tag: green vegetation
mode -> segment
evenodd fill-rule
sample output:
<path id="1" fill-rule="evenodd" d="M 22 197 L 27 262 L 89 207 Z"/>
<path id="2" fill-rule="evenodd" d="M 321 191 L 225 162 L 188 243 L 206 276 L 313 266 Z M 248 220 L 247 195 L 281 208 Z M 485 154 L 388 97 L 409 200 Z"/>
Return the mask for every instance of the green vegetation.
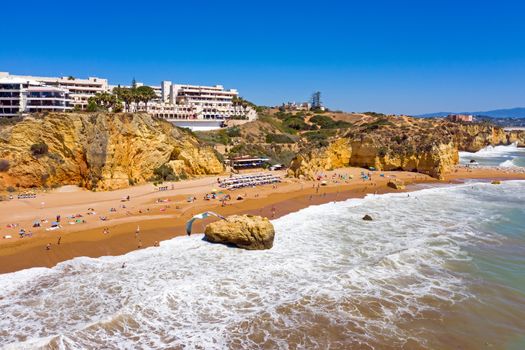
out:
<path id="1" fill-rule="evenodd" d="M 87 110 L 91 112 L 103 111 L 107 111 L 112 110 L 120 103 L 116 95 L 106 92 L 101 92 L 103 93 L 98 93 L 94 96 L 90 97 L 88 100 L 88 105 Z"/>
<path id="2" fill-rule="evenodd" d="M 146 105 L 145 106 L 147 110 L 147 105 L 149 101 L 156 98 L 156 94 L 154 90 L 154 89 L 149 86 L 141 86 L 134 89 L 131 89 L 132 94 L 134 97 L 136 103 L 142 102 Z"/>
<path id="3" fill-rule="evenodd" d="M 236 126 L 226 129 L 226 133 L 228 137 L 240 137 L 241 135 L 241 131 L 240 127 Z"/>
<path id="4" fill-rule="evenodd" d="M 30 149 L 33 155 L 33 156 L 37 157 L 42 156 L 48 153 L 49 150 L 48 145 L 43 142 L 39 142 L 41 143 L 38 143 L 31 145 Z"/>
<path id="5" fill-rule="evenodd" d="M 295 141 L 289 136 L 285 134 L 267 134 L 266 137 L 266 143 L 286 144 L 294 143 Z"/>
<path id="6" fill-rule="evenodd" d="M 323 115 L 318 115 L 318 114 L 313 116 L 309 121 L 317 125 L 322 129 L 326 129 L 347 128 L 352 126 L 352 124 L 351 123 L 344 121 L 336 121 L 331 118 L 331 117 Z"/>
<path id="7" fill-rule="evenodd" d="M 256 109 L 257 107 L 255 104 L 247 100 L 240 96 L 234 96 L 232 100 L 233 104 L 236 105 L 240 105 L 244 107 L 248 107 L 248 106 L 253 108 Z"/>
<path id="8" fill-rule="evenodd" d="M 393 123 L 385 118 L 381 118 L 376 120 L 375 121 L 364 125 L 365 130 L 368 131 L 376 130 L 380 128 L 381 126 L 385 126 L 394 125 Z"/>
<path id="9" fill-rule="evenodd" d="M 286 126 L 278 119 L 272 117 L 268 115 L 259 115 L 259 121 L 266 123 L 272 126 L 278 130 L 284 133 L 292 134 L 296 134 L 298 132 L 294 129 L 290 128 Z"/>
<path id="10" fill-rule="evenodd" d="M 293 129 L 299 131 L 306 130 L 310 130 L 310 126 L 305 122 L 303 118 L 299 117 L 292 117 L 284 119 L 283 124 L 285 127 Z"/>
<path id="11" fill-rule="evenodd" d="M 176 175 L 173 170 L 169 165 L 165 164 L 164 164 L 159 167 L 155 169 L 154 168 L 153 174 L 154 172 L 154 177 L 150 180 L 154 181 L 154 185 L 155 184 L 161 183 L 165 181 L 177 181 L 182 180 L 187 178 L 186 174 Z"/>
<path id="12" fill-rule="evenodd" d="M 89 98 L 87 110 L 90 112 L 104 111 L 121 112 L 124 110 L 124 102 L 129 113 L 130 103 L 134 102 L 138 104 L 141 102 L 145 104 L 146 108 L 149 101 L 157 97 L 156 96 L 155 91 L 150 86 L 141 86 L 139 87 L 125 88 L 117 87 L 113 89 L 113 94 L 105 92 L 96 94 L 95 96 Z"/>
<path id="13" fill-rule="evenodd" d="M 310 143 L 315 146 L 319 147 L 323 147 L 328 146 L 329 142 L 329 137 L 335 136 L 336 132 L 336 130 L 320 130 L 316 131 L 313 131 L 304 133 L 303 136 L 305 136 L 309 143 Z"/>
<path id="14" fill-rule="evenodd" d="M 367 112 L 363 113 L 363 114 L 374 117 L 381 118 L 385 118 L 386 116 L 386 115 L 382 113 L 372 112 Z"/>

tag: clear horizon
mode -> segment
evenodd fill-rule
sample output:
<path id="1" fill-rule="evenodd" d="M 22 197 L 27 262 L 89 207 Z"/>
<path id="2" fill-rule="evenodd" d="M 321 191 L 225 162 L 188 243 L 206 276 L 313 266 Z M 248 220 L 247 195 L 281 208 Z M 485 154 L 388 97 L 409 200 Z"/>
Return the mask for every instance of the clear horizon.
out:
<path id="1" fill-rule="evenodd" d="M 322 3 L 289 1 L 285 4 L 271 0 L 263 4 L 232 1 L 226 3 L 200 2 L 199 6 L 186 3 L 158 2 L 151 6 L 130 2 L 91 2 L 88 7 L 62 1 L 46 4 L 34 1 L 25 2 L 23 14 L 3 17 L 4 39 L 0 56 L 0 70 L 16 74 L 50 76 L 97 76 L 109 79 L 112 84 L 129 84 L 132 79 L 156 86 L 162 80 L 202 85 L 218 84 L 237 89 L 243 97 L 261 105 L 275 105 L 289 101 L 305 101 L 314 91 L 321 90 L 324 104 L 334 110 L 379 112 L 411 115 L 447 111 L 482 111 L 525 106 L 525 24 L 522 20 L 525 4 L 515 1 L 503 1 L 496 4 L 467 1 L 443 1 L 433 4 L 414 1 L 377 1 L 373 3 L 332 1 Z M 5 13 L 21 13 L 17 3 L 2 4 Z"/>

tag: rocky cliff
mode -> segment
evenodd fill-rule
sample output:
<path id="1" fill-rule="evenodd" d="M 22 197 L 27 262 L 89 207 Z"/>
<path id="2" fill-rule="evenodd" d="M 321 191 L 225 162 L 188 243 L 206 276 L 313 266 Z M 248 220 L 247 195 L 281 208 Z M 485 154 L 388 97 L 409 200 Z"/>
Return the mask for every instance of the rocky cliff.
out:
<path id="1" fill-rule="evenodd" d="M 173 126 L 169 123 L 144 114 L 67 113 L 69 114 L 52 114 L 42 117 L 28 117 L 18 123 L 0 128 L 0 161 L 3 165 L 0 174 L 0 188 L 18 185 L 20 188 L 75 184 L 91 189 L 109 190 L 126 187 L 135 183 L 143 183 L 152 177 L 155 169 L 166 164 L 173 170 L 175 176 L 190 176 L 219 173 L 223 171 L 222 163 L 211 148 L 204 147 L 189 133 Z"/>
<path id="2" fill-rule="evenodd" d="M 321 150 L 307 152 L 297 157 L 291 162 L 290 173 L 295 176 L 302 175 L 311 178 L 316 171 L 323 170 L 330 170 L 344 166 L 373 167 L 379 170 L 402 170 L 422 172 L 437 177 L 450 170 L 458 161 L 458 155 L 457 148 L 450 134 L 444 128 L 438 132 L 432 129 L 428 121 L 420 121 L 402 116 L 401 118 L 378 118 L 350 129 L 343 138 L 331 142 L 329 146 Z"/>
<path id="3" fill-rule="evenodd" d="M 462 151 L 475 152 L 489 145 L 509 144 L 508 136 L 502 128 L 495 126 L 483 124 L 456 124 L 454 126 L 455 132 L 454 132 L 458 149 Z"/>

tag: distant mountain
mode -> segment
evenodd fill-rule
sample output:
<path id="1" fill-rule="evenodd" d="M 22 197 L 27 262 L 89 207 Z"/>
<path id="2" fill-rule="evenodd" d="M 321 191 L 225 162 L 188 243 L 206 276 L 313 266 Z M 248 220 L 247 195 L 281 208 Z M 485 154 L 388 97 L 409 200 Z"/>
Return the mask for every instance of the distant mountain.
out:
<path id="1" fill-rule="evenodd" d="M 417 115 L 417 117 L 435 117 L 446 116 L 450 114 L 464 114 L 482 116 L 486 116 L 494 118 L 525 118 L 525 107 L 516 107 L 518 108 L 505 109 L 501 109 L 488 111 L 468 112 L 439 112 Z"/>

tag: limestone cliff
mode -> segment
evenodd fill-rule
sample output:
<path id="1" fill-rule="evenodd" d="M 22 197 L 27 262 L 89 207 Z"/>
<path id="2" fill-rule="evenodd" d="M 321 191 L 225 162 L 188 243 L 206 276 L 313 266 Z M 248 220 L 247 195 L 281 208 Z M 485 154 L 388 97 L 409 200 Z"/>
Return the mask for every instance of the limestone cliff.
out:
<path id="1" fill-rule="evenodd" d="M 507 135 L 503 129 L 497 126 L 482 124 L 458 124 L 454 126 L 456 130 L 455 133 L 456 142 L 458 146 L 458 149 L 462 151 L 475 152 L 489 145 L 510 144 Z"/>
<path id="2" fill-rule="evenodd" d="M 22 188 L 71 184 L 76 184 L 91 189 L 109 190 L 126 187 L 134 183 L 143 183 L 152 177 L 154 169 L 164 164 L 171 166 L 176 175 L 190 176 L 208 174 L 216 174 L 223 171 L 223 166 L 212 149 L 203 146 L 189 133 L 173 126 L 169 123 L 144 114 L 66 113 L 68 114 L 52 114 L 42 117 L 28 117 L 18 123 L 0 128 L 0 160 L 10 165 L 0 173 L 0 188 L 17 185 Z M 30 149 L 34 144 L 46 144 L 48 150 L 39 155 Z"/>
<path id="3" fill-rule="evenodd" d="M 420 172 L 439 178 L 445 173 L 450 171 L 459 161 L 458 149 L 480 149 L 488 144 L 508 142 L 502 129 L 484 126 L 474 126 L 463 129 L 463 125 L 450 123 L 442 120 L 424 120 L 405 117 L 381 117 L 374 120 L 368 120 L 350 129 L 343 137 L 332 140 L 327 147 L 319 149 L 309 149 L 298 155 L 291 163 L 289 174 L 293 176 L 304 176 L 312 178 L 316 172 L 334 169 L 345 166 L 374 167 L 379 170 L 400 170 Z"/>

